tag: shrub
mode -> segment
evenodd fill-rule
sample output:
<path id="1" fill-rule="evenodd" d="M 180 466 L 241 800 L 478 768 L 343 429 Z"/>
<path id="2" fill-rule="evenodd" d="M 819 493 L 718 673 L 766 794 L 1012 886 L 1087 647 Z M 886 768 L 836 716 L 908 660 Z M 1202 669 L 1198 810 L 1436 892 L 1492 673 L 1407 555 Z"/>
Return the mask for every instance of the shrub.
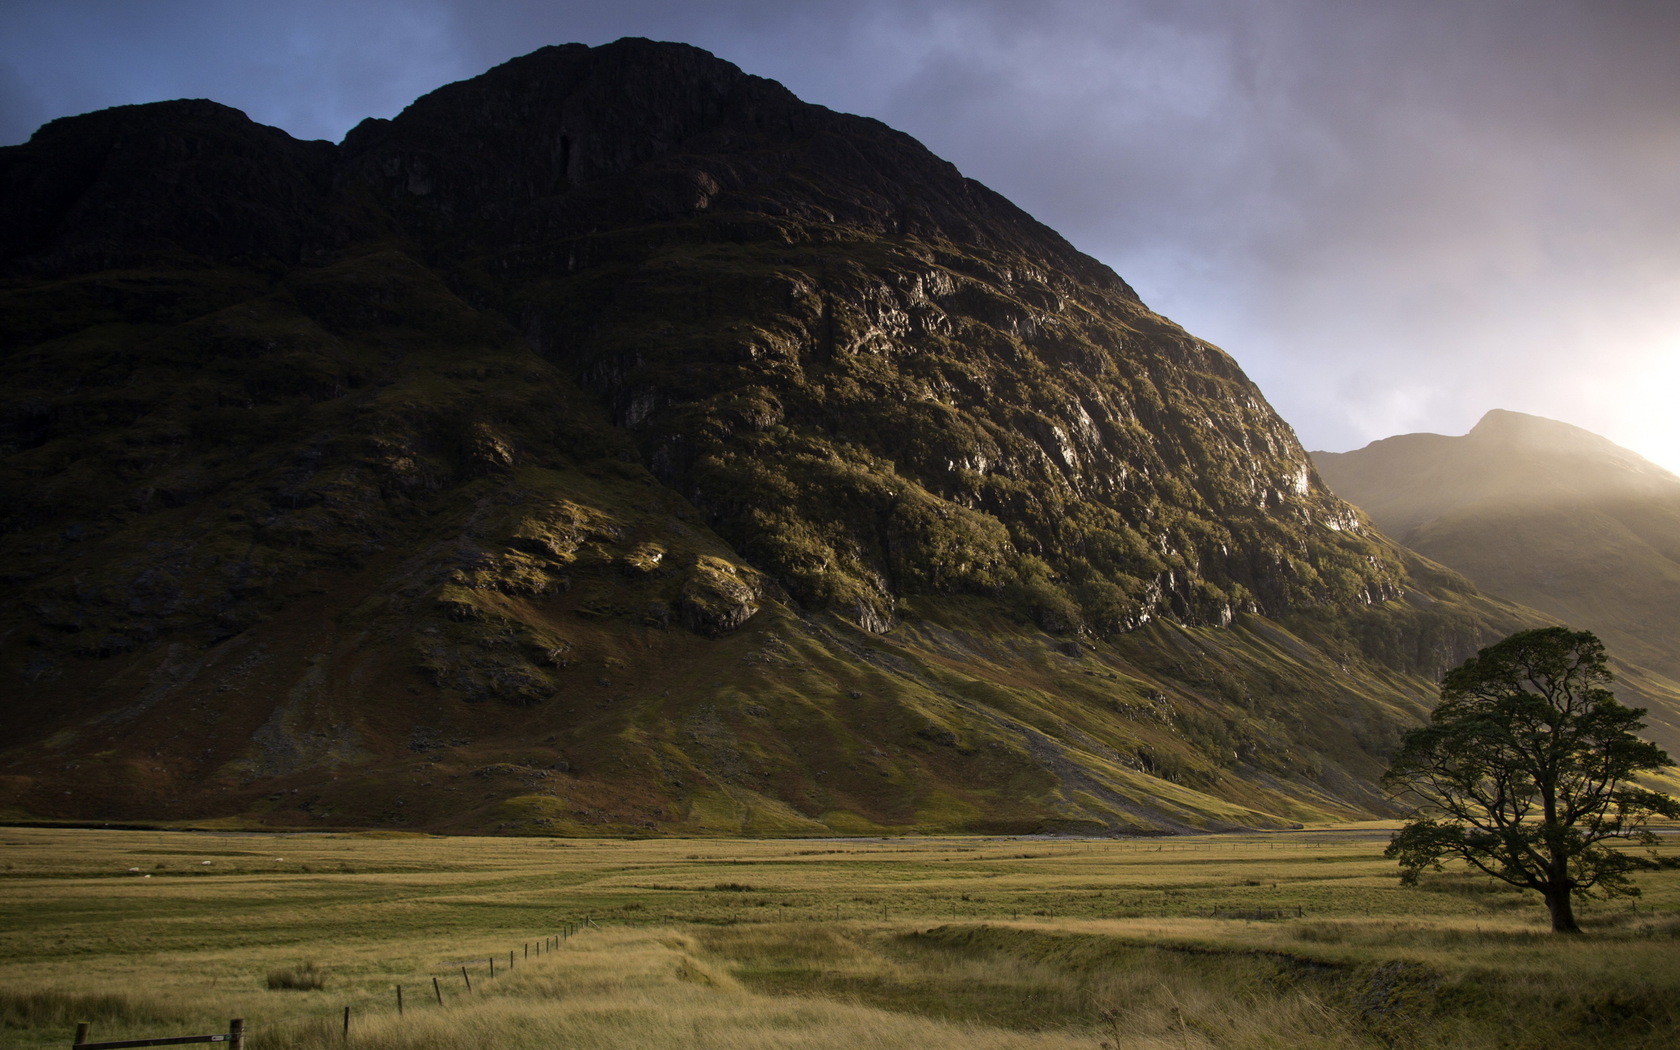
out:
<path id="1" fill-rule="evenodd" d="M 266 978 L 266 987 L 271 990 L 319 990 L 325 987 L 326 973 L 319 969 L 312 960 L 297 966 L 270 971 Z"/>

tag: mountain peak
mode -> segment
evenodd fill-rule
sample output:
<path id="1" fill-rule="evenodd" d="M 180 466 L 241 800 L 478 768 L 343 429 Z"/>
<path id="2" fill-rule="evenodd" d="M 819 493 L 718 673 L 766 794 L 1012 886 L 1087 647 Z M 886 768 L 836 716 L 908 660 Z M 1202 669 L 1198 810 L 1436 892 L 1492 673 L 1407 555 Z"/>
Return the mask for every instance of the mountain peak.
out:
<path id="1" fill-rule="evenodd" d="M 1680 602 L 1680 478 L 1603 437 L 1579 427 L 1540 416 L 1495 409 L 1463 437 L 1414 434 L 1380 440 L 1352 453 L 1314 455 L 1320 474 L 1338 494 L 1360 506 L 1382 530 L 1426 556 L 1465 574 L 1478 585 L 1599 635 L 1617 656 L 1680 680 L 1680 665 L 1672 646 Z M 1671 705 L 1652 698 L 1653 705 L 1669 708 L 1658 732 L 1667 744 L 1678 738 Z"/>
<path id="2" fill-rule="evenodd" d="M 1488 412 L 1465 436 L 1466 447 L 1482 447 L 1488 453 L 1518 458 L 1507 465 L 1520 468 L 1520 460 L 1528 460 L 1534 469 L 1550 474 L 1563 472 L 1574 486 L 1613 486 L 1619 479 L 1639 484 L 1680 480 L 1660 466 L 1598 434 L 1578 426 L 1550 418 L 1496 408 Z"/>
<path id="3" fill-rule="evenodd" d="M 1474 648 L 1486 609 L 1452 614 L 1457 582 L 1410 578 L 1407 557 L 1319 484 L 1295 436 L 1230 357 L 1149 310 L 1114 273 L 914 141 L 878 122 L 815 107 L 694 47 L 631 40 L 547 48 L 425 95 L 391 120 L 363 122 L 340 144 L 299 142 L 229 111 L 170 106 L 80 117 L 0 157 L 0 237 L 8 277 L 0 291 L 0 573 L 13 600 L 0 608 L 0 692 L 29 699 L 8 709 L 0 808 L 86 811 L 56 740 L 89 754 L 168 751 L 176 761 L 108 767 L 103 808 L 284 803 L 296 824 L 344 812 L 381 824 L 742 828 L 781 833 L 912 826 L 1130 827 L 1183 807 L 1150 801 L 1154 783 L 1252 804 L 1262 780 L 1293 800 L 1344 792 L 1354 810 L 1383 805 L 1369 780 L 1399 709 L 1388 671 L 1366 670 L 1366 697 L 1347 707 L 1351 637 L 1408 672 Z M 1375 618 L 1325 651 L 1288 647 L 1319 670 L 1280 676 L 1256 625 L 1303 610 Z M 468 815 L 450 794 L 408 795 L 439 766 L 451 783 L 497 784 L 498 801 Z M 1389 601 L 1405 590 L 1439 595 L 1427 609 Z M 1307 692 L 1327 698 L 1324 719 L 1297 709 Z"/>
<path id="4" fill-rule="evenodd" d="M 1407 434 L 1378 440 L 1348 453 L 1313 453 L 1314 464 L 1332 489 L 1370 514 L 1380 528 L 1404 542 L 1418 524 L 1464 505 L 1488 499 L 1539 504 L 1606 498 L 1621 494 L 1654 492 L 1680 486 L 1680 480 L 1659 466 L 1589 430 L 1549 418 L 1502 409 L 1489 410 L 1467 434 L 1457 437 L 1428 433 Z"/>
<path id="5" fill-rule="evenodd" d="M 1511 410 L 1495 408 L 1488 410 L 1469 433 L 1475 434 L 1518 433 L 1552 429 L 1562 427 L 1593 437 L 1597 437 L 1589 432 L 1549 418 Z"/>

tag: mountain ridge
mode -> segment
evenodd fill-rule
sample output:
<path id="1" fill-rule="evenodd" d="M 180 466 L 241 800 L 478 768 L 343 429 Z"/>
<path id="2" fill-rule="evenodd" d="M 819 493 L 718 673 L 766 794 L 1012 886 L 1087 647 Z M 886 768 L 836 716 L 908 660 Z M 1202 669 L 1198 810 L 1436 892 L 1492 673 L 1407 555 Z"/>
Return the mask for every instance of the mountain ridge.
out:
<path id="1" fill-rule="evenodd" d="M 1387 468 L 1391 485 L 1405 486 L 1385 493 L 1361 487 L 1365 502 L 1353 501 L 1378 519 L 1381 528 L 1402 541 L 1419 521 L 1399 511 L 1398 503 L 1426 502 L 1435 515 L 1468 502 L 1485 499 L 1552 501 L 1562 498 L 1598 498 L 1621 494 L 1647 494 L 1680 481 L 1672 473 L 1595 433 L 1563 422 L 1496 408 L 1487 412 L 1469 432 L 1458 438 L 1433 434 L 1410 434 L 1381 439 L 1349 453 L 1312 452 L 1315 466 L 1346 462 L 1338 457 L 1353 456 Z M 1425 476 L 1415 461 L 1423 458 L 1426 446 L 1434 463 L 1454 460 L 1451 469 L 1437 469 Z M 1519 463 L 1506 462 L 1513 454 L 1525 458 Z"/>
<path id="2" fill-rule="evenodd" d="M 273 825 L 771 833 L 1224 827 L 1380 811 L 1380 756 L 1427 705 L 1433 675 L 1530 615 L 1397 548 L 1321 484 L 1300 443 L 1229 356 L 1148 310 L 1120 277 L 897 131 L 809 105 L 695 48 L 630 40 L 543 49 L 355 128 L 342 145 L 298 143 L 211 103 L 164 103 L 65 118 L 0 154 L 0 305 L 7 398 L 0 405 L 0 567 L 12 596 L 0 625 L 0 667 L 27 701 L 6 714 L 18 742 L 0 754 L 0 805 L 23 815 L 223 817 Z"/>
<path id="3" fill-rule="evenodd" d="M 1419 434 L 1384 439 L 1348 453 L 1312 453 L 1317 467 L 1331 487 L 1359 506 L 1388 534 L 1428 557 L 1461 572 L 1487 591 L 1509 597 L 1574 627 L 1596 632 L 1624 665 L 1637 665 L 1633 684 L 1650 699 L 1659 740 L 1671 750 L 1680 742 L 1680 714 L 1673 700 L 1680 664 L 1672 642 L 1680 625 L 1680 477 L 1590 431 L 1542 417 L 1494 409 L 1463 437 Z"/>

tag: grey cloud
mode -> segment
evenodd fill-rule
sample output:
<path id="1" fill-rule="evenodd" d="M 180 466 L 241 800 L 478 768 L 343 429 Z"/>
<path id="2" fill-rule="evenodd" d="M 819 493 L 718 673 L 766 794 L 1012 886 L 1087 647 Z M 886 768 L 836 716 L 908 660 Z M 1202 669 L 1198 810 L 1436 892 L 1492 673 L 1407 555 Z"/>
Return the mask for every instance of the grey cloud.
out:
<path id="1" fill-rule="evenodd" d="M 14 68 L 21 91 L 0 84 L 0 138 L 21 122 L 97 106 L 187 94 L 212 96 L 299 135 L 336 138 L 363 115 L 389 116 L 420 93 L 551 42 L 601 43 L 627 34 L 688 41 L 829 107 L 874 116 L 908 132 L 1116 268 L 1152 305 L 1235 355 L 1312 447 L 1346 448 L 1403 428 L 1461 432 L 1489 407 L 1553 415 L 1613 436 L 1677 347 L 1660 333 L 1680 329 L 1680 212 L 1671 202 L 1680 178 L 1680 6 L 1666 0 L 1420 0 L 1354 4 L 1339 0 L 582 0 L 307 0 L 289 5 L 181 0 L 119 5 L 14 0 L 0 10 L 0 61 Z M 1664 439 L 1647 426 L 1648 450 Z"/>
<path id="2" fill-rule="evenodd" d="M 0 63 L 0 145 L 24 141 L 38 126 L 56 116 L 31 88 L 28 82 L 9 64 Z"/>

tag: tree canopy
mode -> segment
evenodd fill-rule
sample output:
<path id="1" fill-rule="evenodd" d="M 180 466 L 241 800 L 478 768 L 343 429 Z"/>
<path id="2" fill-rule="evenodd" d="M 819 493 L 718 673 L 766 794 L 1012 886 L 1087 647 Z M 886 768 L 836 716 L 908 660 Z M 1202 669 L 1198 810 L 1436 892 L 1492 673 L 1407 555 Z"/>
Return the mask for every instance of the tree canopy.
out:
<path id="1" fill-rule="evenodd" d="M 1521 632 L 1485 649 L 1445 676 L 1431 722 L 1406 734 L 1383 781 L 1417 804 L 1417 814 L 1392 839 L 1384 855 L 1399 859 L 1402 881 L 1414 884 L 1425 870 L 1442 870 L 1442 860 L 1456 858 L 1496 879 L 1543 894 L 1555 932 L 1580 932 L 1573 913 L 1574 896 L 1637 895 L 1630 872 L 1656 866 L 1648 822 L 1653 815 L 1680 817 L 1680 801 L 1630 784 L 1634 775 L 1674 764 L 1664 750 L 1638 737 L 1645 710 L 1624 706 L 1608 691 L 1611 675 L 1603 645 L 1593 634 L 1558 627 Z M 1615 848 L 1619 844 L 1647 847 L 1637 853 Z"/>

